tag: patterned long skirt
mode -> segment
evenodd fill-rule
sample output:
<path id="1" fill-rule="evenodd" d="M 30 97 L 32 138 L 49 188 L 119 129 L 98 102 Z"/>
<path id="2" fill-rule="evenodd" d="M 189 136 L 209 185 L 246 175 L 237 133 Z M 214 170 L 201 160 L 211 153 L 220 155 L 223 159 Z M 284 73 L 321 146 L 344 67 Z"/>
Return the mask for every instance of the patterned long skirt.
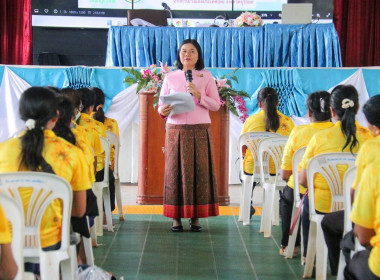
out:
<path id="1" fill-rule="evenodd" d="M 172 218 L 202 218 L 219 215 L 219 210 L 213 146 L 210 124 L 180 125 L 167 124 L 165 151 L 164 210 L 164 216 Z"/>

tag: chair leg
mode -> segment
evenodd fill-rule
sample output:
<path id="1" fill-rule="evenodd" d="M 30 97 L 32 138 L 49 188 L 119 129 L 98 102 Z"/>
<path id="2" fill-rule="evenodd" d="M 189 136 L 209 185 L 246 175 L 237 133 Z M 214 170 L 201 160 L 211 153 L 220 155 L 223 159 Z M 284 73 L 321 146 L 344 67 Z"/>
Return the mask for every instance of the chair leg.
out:
<path id="1" fill-rule="evenodd" d="M 91 236 L 90 238 L 82 237 L 82 241 L 84 246 L 84 249 L 86 257 L 86 261 L 88 265 L 92 266 L 96 265 L 94 263 L 94 259 L 92 245 Z M 88 217 L 87 218 L 87 223 L 89 227 Z"/>
<path id="2" fill-rule="evenodd" d="M 318 250 L 316 250 L 316 279 L 319 280 L 324 280 L 326 279 L 327 271 L 327 255 L 328 255 L 326 242 L 325 241 L 324 236 L 321 225 L 319 222 L 317 225 L 317 238 Z"/>
<path id="3" fill-rule="evenodd" d="M 100 245 L 97 242 L 96 226 L 96 224 L 94 224 L 90 231 L 91 239 L 91 243 L 93 247 L 97 247 Z M 95 221 L 96 223 L 96 218 Z"/>
<path id="4" fill-rule="evenodd" d="M 272 225 L 274 225 L 278 226 L 279 224 L 279 191 L 275 189 L 274 194 L 273 208 L 272 215 Z"/>
<path id="5" fill-rule="evenodd" d="M 244 182 L 244 188 L 243 201 L 244 199 L 243 208 L 243 225 L 245 226 L 250 224 L 250 208 L 252 196 L 252 191 L 253 177 L 251 176 L 246 176 L 246 180 Z"/>
<path id="6" fill-rule="evenodd" d="M 297 221 L 294 228 L 292 235 L 289 236 L 288 244 L 286 252 L 285 258 L 289 259 L 294 257 L 293 256 L 294 250 L 297 237 L 298 230 L 300 222 L 300 218 L 298 217 Z M 293 222 L 293 221 L 298 209 L 294 203 L 293 208 L 291 221 Z"/>
<path id="7" fill-rule="evenodd" d="M 310 221 L 310 226 L 308 240 L 307 250 L 306 261 L 303 278 L 311 278 L 312 276 L 316 253 L 316 244 L 317 246 L 316 240 L 317 230 L 317 226 L 315 222 Z"/>
<path id="8" fill-rule="evenodd" d="M 95 219 L 95 225 L 94 225 L 97 237 L 98 236 L 103 236 L 103 210 L 102 212 L 103 206 L 103 202 L 102 204 L 103 198 L 103 188 L 100 186 L 96 184 L 93 187 L 93 191 L 97 198 L 97 203 L 99 211 L 99 217 L 98 215 Z"/>
<path id="9" fill-rule="evenodd" d="M 40 253 L 40 271 L 41 279 L 45 279 L 58 280 L 60 279 L 60 259 L 56 258 L 50 256 L 49 252 L 45 252 L 41 250 Z M 62 275 L 66 278 L 64 280 L 71 277 L 71 273 L 68 273 L 68 275 Z"/>
<path id="10" fill-rule="evenodd" d="M 337 280 L 344 280 L 344 269 L 346 265 L 345 260 L 345 258 L 342 251 L 340 251 L 339 265 L 338 268 Z"/>
<path id="11" fill-rule="evenodd" d="M 271 235 L 271 227 L 272 215 L 274 198 L 275 188 L 275 184 L 269 183 L 265 183 L 263 184 L 264 196 L 263 208 L 261 220 L 260 232 L 264 232 L 264 237 L 270 237 Z"/>
<path id="12" fill-rule="evenodd" d="M 120 181 L 119 177 L 117 180 L 115 177 L 115 189 L 116 199 L 119 215 L 119 219 L 120 221 L 124 221 L 123 207 L 121 193 L 120 185 Z"/>
<path id="13" fill-rule="evenodd" d="M 107 230 L 111 232 L 113 232 L 114 231 L 112 223 L 112 214 L 111 210 L 110 197 L 109 189 L 110 188 L 106 187 L 104 188 L 103 189 L 103 200 L 105 211 L 107 226 Z"/>

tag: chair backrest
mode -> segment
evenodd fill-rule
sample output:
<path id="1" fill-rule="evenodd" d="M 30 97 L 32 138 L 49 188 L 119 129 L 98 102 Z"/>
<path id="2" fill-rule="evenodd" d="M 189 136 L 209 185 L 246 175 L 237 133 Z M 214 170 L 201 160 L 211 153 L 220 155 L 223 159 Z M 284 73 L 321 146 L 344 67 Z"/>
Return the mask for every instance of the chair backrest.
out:
<path id="1" fill-rule="evenodd" d="M 106 132 L 107 138 L 107 139 L 111 145 L 113 145 L 115 150 L 114 163 L 114 175 L 115 179 L 118 179 L 119 175 L 118 174 L 118 164 L 119 158 L 120 142 L 119 138 L 115 133 L 108 131 Z"/>
<path id="2" fill-rule="evenodd" d="M 12 253 L 17 265 L 18 269 L 17 275 L 16 275 L 15 279 L 22 279 L 24 270 L 24 258 L 23 254 L 24 244 L 24 216 L 22 207 L 16 203 L 13 198 L 8 195 L 4 193 L 0 193 L 0 204 L 4 210 L 7 219 L 11 222 L 12 228 Z"/>
<path id="3" fill-rule="evenodd" d="M 300 203 L 301 199 L 299 193 L 299 182 L 298 169 L 299 165 L 301 162 L 306 149 L 306 147 L 302 147 L 295 151 L 294 155 L 293 153 L 292 164 L 293 184 L 294 185 L 293 190 L 294 200 L 297 204 L 298 205 Z"/>
<path id="4" fill-rule="evenodd" d="M 260 162 L 258 154 L 258 147 L 261 140 L 264 139 L 271 137 L 280 137 L 281 135 L 271 132 L 247 132 L 240 135 L 238 143 L 239 147 L 240 159 L 240 172 L 242 177 L 244 173 L 243 156 L 242 152 L 244 146 L 248 148 L 251 152 L 253 159 L 255 168 L 254 169 L 254 174 L 253 172 L 255 182 L 259 182 L 260 180 Z"/>
<path id="5" fill-rule="evenodd" d="M 345 174 L 343 180 L 343 185 L 344 205 L 344 210 L 345 208 L 344 215 L 344 233 L 346 233 L 352 230 L 352 223 L 350 218 L 351 206 L 351 191 L 353 182 L 356 176 L 356 166 L 353 166 L 348 169 Z M 356 191 L 358 188 L 358 186 L 356 186 Z"/>
<path id="6" fill-rule="evenodd" d="M 276 137 L 271 137 L 266 139 L 262 139 L 258 146 L 259 152 L 259 157 L 261 177 L 261 183 L 274 183 L 277 187 L 277 185 L 281 185 L 285 186 L 286 184 L 282 179 L 280 172 L 281 168 L 281 162 L 283 154 L 284 149 L 287 142 L 288 138 L 287 136 L 280 136 Z M 276 175 L 273 182 L 269 182 L 274 178 L 270 178 L 269 169 L 269 162 L 271 158 L 274 163 L 276 170 Z"/>
<path id="7" fill-rule="evenodd" d="M 307 179 L 309 191 L 309 203 L 310 215 L 315 215 L 314 186 L 314 176 L 318 173 L 322 175 L 326 180 L 330 188 L 332 198 L 331 209 L 330 211 L 337 211 L 343 208 L 343 181 L 341 178 L 347 170 L 355 164 L 355 157 L 353 154 L 344 152 L 339 152 L 337 153 L 326 153 L 318 155 L 314 157 L 309 161 L 307 169 Z M 343 171 L 344 167 L 346 169 Z"/>
<path id="8" fill-rule="evenodd" d="M 61 248 L 58 250 L 67 250 L 70 245 L 69 235 L 70 233 L 70 221 L 72 205 L 72 189 L 70 185 L 65 179 L 54 174 L 39 172 L 13 172 L 0 174 L 0 189 L 11 196 L 24 210 L 25 223 L 24 226 L 25 239 L 24 250 L 24 257 L 39 258 L 40 244 L 40 226 L 43 215 L 46 209 L 54 199 L 60 199 L 62 203 L 62 217 L 61 240 Z M 29 203 L 24 205 L 20 192 L 30 192 L 30 199 Z"/>
<path id="9" fill-rule="evenodd" d="M 104 167 L 104 175 L 103 182 L 107 184 L 108 186 L 109 178 L 109 174 L 110 156 L 110 143 L 106 138 L 102 137 L 100 137 L 101 143 L 103 148 L 105 152 Z"/>
<path id="10" fill-rule="evenodd" d="M 127 13 L 127 24 L 132 26 L 131 21 L 131 20 L 135 18 L 139 18 L 149 22 L 157 26 L 167 26 L 167 14 L 165 10 L 161 10 L 143 9 L 138 9 L 134 10 L 128 10 Z"/>

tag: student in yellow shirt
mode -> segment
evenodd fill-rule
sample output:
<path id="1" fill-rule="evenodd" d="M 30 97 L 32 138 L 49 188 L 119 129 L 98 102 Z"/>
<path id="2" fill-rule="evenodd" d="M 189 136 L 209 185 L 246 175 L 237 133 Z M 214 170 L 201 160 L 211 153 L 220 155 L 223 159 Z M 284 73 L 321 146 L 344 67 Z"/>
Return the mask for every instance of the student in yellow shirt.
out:
<path id="1" fill-rule="evenodd" d="M 289 136 L 294 125 L 291 119 L 277 110 L 279 103 L 278 95 L 275 89 L 269 87 L 265 87 L 260 90 L 257 97 L 260 112 L 251 116 L 244 122 L 241 134 L 248 132 L 261 131 L 274 132 L 284 136 Z M 249 149 L 246 149 L 243 163 L 244 172 L 247 174 L 253 174 L 254 166 L 254 162 L 253 157 Z M 275 173 L 274 165 L 273 162 L 270 166 L 270 173 Z M 255 211 L 255 210 L 251 205 L 251 212 L 250 210 L 251 218 Z M 253 184 L 253 190 L 256 184 L 255 181 Z"/>
<path id="2" fill-rule="evenodd" d="M 88 177 L 88 168 L 82 151 L 62 138 L 56 136 L 52 130 L 58 118 L 58 108 L 57 99 L 54 93 L 47 88 L 37 87 L 32 87 L 23 92 L 19 102 L 19 111 L 21 119 L 25 121 L 26 131 L 20 138 L 12 138 L 4 142 L 0 143 L 0 173 L 6 172 L 27 171 L 41 171 L 53 173 L 64 178 L 70 183 L 73 190 L 73 199 L 71 216 L 80 217 L 84 215 L 86 207 L 86 190 L 92 187 Z M 40 234 L 41 246 L 44 250 L 52 250 L 60 247 L 61 229 L 61 204 L 59 200 L 54 200 L 46 210 L 41 222 L 41 230 Z M 24 205 L 24 208 L 28 207 L 29 200 L 28 198 L 31 194 L 31 190 L 26 188 L 20 191 Z M 35 272 L 33 267 L 30 271 Z"/>
<path id="3" fill-rule="evenodd" d="M 380 94 L 369 99 L 363 107 L 363 112 L 367 120 L 368 127 L 374 138 L 369 139 L 364 142 L 357 156 L 355 163 L 357 167 L 356 173 L 356 177 L 353 183 L 351 191 L 351 200 L 353 203 L 355 190 L 361 180 L 363 172 L 368 165 L 377 160 L 380 153 Z M 334 265 L 334 273 L 338 266 L 340 253 L 340 242 L 341 242 L 344 230 L 344 210 L 326 214 L 322 221 L 322 227 L 325 239 L 328 246 L 330 259 L 330 263 Z"/>
<path id="4" fill-rule="evenodd" d="M 11 231 L 9 227 L 9 224 L 2 207 L 0 203 L 0 279 L 14 279 L 16 275 L 18 270 L 17 265 L 14 259 L 11 246 L 12 238 Z"/>
<path id="5" fill-rule="evenodd" d="M 118 130 L 118 126 L 116 120 L 108 118 L 105 115 L 103 108 L 105 101 L 105 96 L 103 92 L 100 88 L 92 87 L 88 89 L 93 92 L 95 96 L 95 100 L 94 111 L 92 115 L 93 119 L 103 124 L 106 130 L 109 130 L 115 133 L 119 134 Z M 113 173 L 113 164 L 115 153 L 114 146 L 111 149 L 110 157 L 109 178 L 109 187 L 110 195 L 111 211 L 115 210 L 115 181 Z"/>
<path id="6" fill-rule="evenodd" d="M 306 146 L 314 134 L 322 130 L 333 126 L 333 123 L 329 120 L 331 119 L 330 104 L 330 94 L 325 91 L 318 91 L 309 95 L 306 103 L 308 110 L 308 114 L 311 123 L 307 125 L 301 125 L 294 127 L 285 146 L 281 166 L 281 172 L 283 180 L 287 181 L 287 185 L 282 191 L 280 199 L 280 203 L 282 226 L 282 237 L 280 255 L 285 255 L 285 251 L 288 244 L 294 198 L 293 195 L 293 187 L 294 187 L 292 171 L 292 161 L 294 153 L 299 149 Z M 306 191 L 306 190 L 303 186 L 299 186 L 301 198 Z M 298 247 L 300 243 L 299 231 L 297 235 L 296 246 Z"/>
<path id="7" fill-rule="evenodd" d="M 347 265 L 344 272 L 345 279 L 366 279 L 370 280 L 375 279 L 380 279 L 380 161 L 378 160 L 369 165 L 364 171 L 360 182 L 360 186 L 357 194 L 355 198 L 350 217 L 354 224 L 354 232 L 362 246 L 366 247 L 366 250 L 358 251 L 352 258 Z"/>
<path id="8" fill-rule="evenodd" d="M 341 152 L 346 152 L 357 153 L 365 140 L 371 138 L 370 132 L 365 128 L 355 122 L 355 117 L 359 108 L 358 91 L 351 85 L 339 85 L 333 89 L 330 99 L 331 111 L 332 117 L 336 120 L 336 124 L 332 127 L 321 131 L 315 134 L 310 141 L 308 145 L 300 165 L 299 179 L 299 183 L 306 187 L 308 186 L 306 171 L 309 160 L 313 157 L 322 153 Z M 331 212 L 331 194 L 329 186 L 327 182 L 321 174 L 316 174 L 314 182 L 315 206 L 317 213 L 324 214 Z M 303 211 L 301 220 L 303 224 L 303 237 L 306 242 L 308 240 L 309 208 L 309 201 L 307 196 L 304 201 Z M 337 272 L 337 265 L 333 263 L 329 249 L 329 255 L 332 274 Z M 346 169 L 340 170 L 338 165 L 338 169 L 342 178 Z"/>

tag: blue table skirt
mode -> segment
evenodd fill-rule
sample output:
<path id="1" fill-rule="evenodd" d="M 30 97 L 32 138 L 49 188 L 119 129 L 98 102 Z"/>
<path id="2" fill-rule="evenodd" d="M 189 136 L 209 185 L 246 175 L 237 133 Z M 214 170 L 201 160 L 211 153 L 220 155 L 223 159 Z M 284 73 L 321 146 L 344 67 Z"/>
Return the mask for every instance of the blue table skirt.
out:
<path id="1" fill-rule="evenodd" d="M 262 27 L 244 27 L 224 28 L 206 27 L 198 28 L 151 27 L 115 26 L 109 28 L 106 66 L 139 67 L 147 67 L 152 64 L 156 64 L 160 61 L 172 66 L 176 59 L 176 52 L 181 42 L 188 38 L 196 39 L 201 46 L 206 67 L 242 68 L 247 67 L 251 68 L 262 67 L 342 67 L 339 39 L 333 24 L 284 25 L 274 24 L 267 24 Z"/>

